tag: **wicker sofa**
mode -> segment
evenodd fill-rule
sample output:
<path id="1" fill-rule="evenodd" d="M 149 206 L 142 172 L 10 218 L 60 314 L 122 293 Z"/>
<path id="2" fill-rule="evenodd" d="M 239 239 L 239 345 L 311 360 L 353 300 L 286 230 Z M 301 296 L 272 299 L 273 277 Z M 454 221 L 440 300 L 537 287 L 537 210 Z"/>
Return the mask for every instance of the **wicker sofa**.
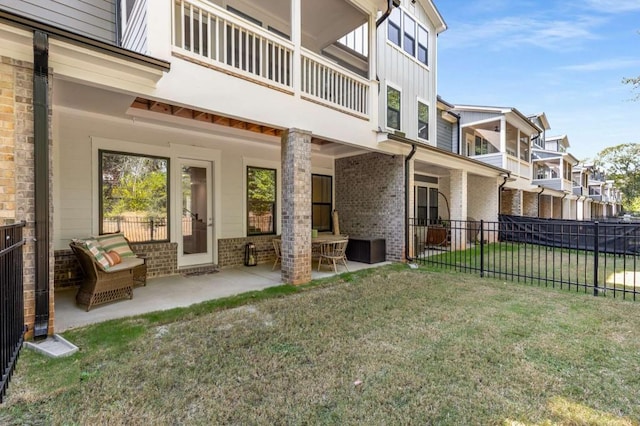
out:
<path id="1" fill-rule="evenodd" d="M 106 267 L 100 263 L 88 248 L 83 241 L 74 241 L 70 243 L 70 247 L 76 256 L 84 273 L 84 279 L 76 295 L 76 303 L 86 306 L 87 312 L 95 305 L 122 299 L 132 299 L 134 285 L 146 285 L 146 275 L 147 269 L 145 259 L 137 256 L 123 256 L 120 263 Z"/>

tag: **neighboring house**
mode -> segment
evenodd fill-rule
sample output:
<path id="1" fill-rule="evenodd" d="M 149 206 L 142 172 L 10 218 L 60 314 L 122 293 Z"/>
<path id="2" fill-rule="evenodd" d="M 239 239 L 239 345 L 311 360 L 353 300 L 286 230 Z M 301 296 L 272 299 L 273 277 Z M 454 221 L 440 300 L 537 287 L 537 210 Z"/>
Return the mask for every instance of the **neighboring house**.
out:
<path id="1" fill-rule="evenodd" d="M 559 196 L 551 195 L 550 210 L 545 217 L 569 219 L 577 219 L 577 198 L 573 193 L 572 169 L 579 161 L 566 150 L 570 147 L 567 135 L 549 137 L 539 138 L 534 142 L 532 151 L 533 169 L 532 184 L 534 184 L 563 194 Z"/>
<path id="2" fill-rule="evenodd" d="M 591 217 L 591 204 L 593 200 L 589 195 L 589 188 L 588 184 L 589 180 L 589 176 L 592 170 L 591 166 L 579 164 L 579 165 L 573 167 L 572 172 L 572 182 L 573 194 L 578 197 L 576 201 L 576 215 L 575 219 L 580 220 L 589 220 Z"/>
<path id="3" fill-rule="evenodd" d="M 460 116 L 461 135 L 458 149 L 460 154 L 487 164 L 504 169 L 506 173 L 500 181 L 500 199 L 499 212 L 505 214 L 539 217 L 544 206 L 544 200 L 540 193 L 544 189 L 532 184 L 531 140 L 543 133 L 545 128 L 533 123 L 530 119 L 515 108 L 509 107 L 476 106 L 468 105 L 455 105 L 453 111 Z"/>

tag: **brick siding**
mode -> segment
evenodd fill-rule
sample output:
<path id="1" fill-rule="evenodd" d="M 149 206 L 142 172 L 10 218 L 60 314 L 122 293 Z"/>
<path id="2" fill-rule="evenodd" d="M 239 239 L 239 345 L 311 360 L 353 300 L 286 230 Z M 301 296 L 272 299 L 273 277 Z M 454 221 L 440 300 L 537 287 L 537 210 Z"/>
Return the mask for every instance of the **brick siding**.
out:
<path id="1" fill-rule="evenodd" d="M 339 224 L 341 233 L 354 236 L 385 238 L 386 242 L 386 261 L 400 261 L 404 260 L 405 234 L 405 194 L 404 157 L 399 155 L 394 156 L 375 153 L 368 153 L 357 156 L 335 159 L 335 177 L 336 209 L 339 215 Z"/>

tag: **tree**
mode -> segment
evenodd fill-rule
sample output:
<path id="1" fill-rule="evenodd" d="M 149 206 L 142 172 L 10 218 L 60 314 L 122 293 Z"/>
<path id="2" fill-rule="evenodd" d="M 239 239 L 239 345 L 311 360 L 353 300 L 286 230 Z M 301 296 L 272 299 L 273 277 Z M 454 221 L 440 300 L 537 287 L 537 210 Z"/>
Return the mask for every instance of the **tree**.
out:
<path id="1" fill-rule="evenodd" d="M 630 211 L 635 211 L 640 204 L 640 144 L 636 143 L 627 143 L 611 147 L 606 148 L 598 153 L 595 165 L 605 171 L 608 178 L 614 180 L 617 187 L 623 192 L 623 206 Z"/>
<path id="2" fill-rule="evenodd" d="M 624 83 L 622 84 L 627 84 L 632 86 L 632 90 L 637 91 L 640 87 L 640 76 L 632 78 L 623 78 L 622 82 Z M 640 93 L 639 93 L 635 96 L 634 100 L 640 100 Z"/>

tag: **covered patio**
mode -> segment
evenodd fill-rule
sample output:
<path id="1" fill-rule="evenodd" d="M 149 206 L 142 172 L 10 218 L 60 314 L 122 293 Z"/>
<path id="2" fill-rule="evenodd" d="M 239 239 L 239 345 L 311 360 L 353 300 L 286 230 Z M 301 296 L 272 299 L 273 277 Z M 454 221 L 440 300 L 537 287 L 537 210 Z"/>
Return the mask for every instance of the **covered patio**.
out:
<path id="1" fill-rule="evenodd" d="M 97 306 L 86 312 L 85 307 L 75 304 L 76 288 L 56 290 L 55 295 L 55 332 L 62 332 L 70 329 L 104 321 L 132 316 L 156 311 L 188 306 L 198 303 L 271 287 L 282 285 L 281 271 L 277 266 L 274 271 L 270 262 L 252 267 L 240 266 L 225 268 L 217 272 L 207 274 L 187 276 L 177 275 L 147 279 L 147 286 L 134 288 L 134 298 Z M 389 264 L 390 262 L 371 264 L 347 261 L 348 268 L 350 272 Z M 336 275 L 330 268 L 323 268 L 319 273 L 315 266 L 312 270 L 312 279 L 318 279 Z M 347 272 L 342 266 L 337 273 Z"/>

